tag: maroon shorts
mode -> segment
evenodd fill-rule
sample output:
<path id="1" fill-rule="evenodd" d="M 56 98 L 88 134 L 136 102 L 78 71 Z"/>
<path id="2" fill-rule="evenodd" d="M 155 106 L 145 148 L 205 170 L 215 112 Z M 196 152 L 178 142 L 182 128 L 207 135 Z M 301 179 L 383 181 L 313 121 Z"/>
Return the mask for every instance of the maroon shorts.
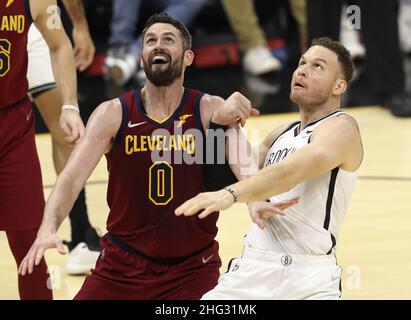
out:
<path id="1" fill-rule="evenodd" d="M 103 250 L 91 275 L 87 277 L 75 299 L 84 300 L 92 299 L 153 300 L 159 299 L 170 300 L 196 300 L 216 286 L 218 280 L 221 263 L 218 253 L 218 244 L 215 240 L 210 246 L 201 252 L 186 258 L 173 262 L 145 257 L 128 252 L 116 245 L 105 235 L 101 241 Z"/>
<path id="2" fill-rule="evenodd" d="M 39 228 L 42 219 L 44 207 L 44 199 L 40 166 L 36 149 L 35 142 L 34 115 L 32 111 L 32 105 L 28 97 L 5 109 L 0 109 L 0 230 L 11 231 Z"/>

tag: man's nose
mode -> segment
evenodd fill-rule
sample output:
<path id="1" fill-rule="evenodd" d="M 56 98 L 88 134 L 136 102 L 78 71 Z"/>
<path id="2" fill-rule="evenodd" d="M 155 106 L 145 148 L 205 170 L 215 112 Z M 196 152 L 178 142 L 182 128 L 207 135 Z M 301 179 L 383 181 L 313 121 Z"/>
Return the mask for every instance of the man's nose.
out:
<path id="1" fill-rule="evenodd" d="M 307 70 L 305 65 L 303 65 L 299 67 L 297 71 L 297 75 L 302 77 L 306 77 L 307 75 Z"/>
<path id="2" fill-rule="evenodd" d="M 158 39 L 155 44 L 155 49 L 161 49 L 163 46 L 163 44 L 161 40 L 159 39 Z"/>

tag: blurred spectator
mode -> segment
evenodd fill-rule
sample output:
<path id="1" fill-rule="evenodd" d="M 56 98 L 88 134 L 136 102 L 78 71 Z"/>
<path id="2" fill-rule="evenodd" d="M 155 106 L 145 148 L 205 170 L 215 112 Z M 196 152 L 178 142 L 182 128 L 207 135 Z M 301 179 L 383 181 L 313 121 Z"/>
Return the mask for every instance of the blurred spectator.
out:
<path id="1" fill-rule="evenodd" d="M 361 30 L 364 35 L 364 42 L 367 58 L 366 62 L 367 66 L 365 71 L 372 91 L 380 104 L 390 109 L 393 115 L 401 117 L 411 117 L 411 95 L 405 91 L 405 74 L 402 54 L 400 50 L 398 26 L 398 1 L 388 0 L 372 1 L 364 0 L 350 1 L 361 8 Z M 339 0 L 307 0 L 307 10 L 308 32 L 309 41 L 316 37 L 327 36 L 339 40 L 341 9 L 343 1 Z"/>
<path id="2" fill-rule="evenodd" d="M 299 33 L 301 44 L 301 48 L 306 48 L 307 44 L 306 45 L 307 37 L 307 23 L 306 4 L 306 0 L 289 0 L 290 8 L 295 19 L 298 25 Z"/>
<path id="3" fill-rule="evenodd" d="M 118 85 L 122 85 L 126 83 L 135 75 L 139 83 L 145 80 L 145 75 L 143 70 L 139 70 L 137 74 L 139 58 L 141 50 L 141 35 L 137 38 L 134 37 L 135 30 L 139 19 L 140 11 L 142 5 L 146 6 L 150 9 L 164 11 L 174 18 L 181 21 L 184 25 L 189 25 L 203 6 L 205 0 L 113 0 L 113 12 L 111 24 L 111 34 L 109 42 L 110 48 L 108 51 L 105 63 L 105 71 L 106 77 L 115 81 Z"/>
<path id="4" fill-rule="evenodd" d="M 242 63 L 243 65 L 243 69 L 249 73 L 256 76 L 281 69 L 281 63 L 277 58 L 273 56 L 267 45 L 266 39 L 255 11 L 253 0 L 222 0 L 223 6 L 232 28 L 238 37 L 240 48 L 244 55 Z"/>

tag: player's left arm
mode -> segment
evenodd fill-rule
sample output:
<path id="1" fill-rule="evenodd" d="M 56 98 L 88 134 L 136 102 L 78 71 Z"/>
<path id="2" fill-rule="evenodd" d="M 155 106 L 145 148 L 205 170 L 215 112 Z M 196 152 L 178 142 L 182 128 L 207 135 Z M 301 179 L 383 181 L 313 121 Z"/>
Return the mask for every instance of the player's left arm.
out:
<path id="1" fill-rule="evenodd" d="M 356 170 L 361 164 L 363 153 L 361 138 L 356 121 L 349 116 L 343 115 L 328 120 L 315 129 L 310 143 L 289 156 L 279 163 L 264 168 L 250 178 L 231 185 L 230 188 L 236 193 L 238 202 L 245 202 L 262 200 L 274 195 L 286 192 L 301 182 L 326 173 L 337 167 L 350 171 Z M 199 217 L 203 218 L 212 212 L 227 209 L 234 203 L 234 196 L 225 190 L 203 193 L 187 201 L 176 210 L 176 215 L 193 215 L 205 208 Z"/>
<path id="2" fill-rule="evenodd" d="M 73 24 L 72 36 L 74 43 L 75 64 L 79 71 L 83 71 L 92 63 L 95 52 L 95 47 L 91 37 L 83 3 L 83 0 L 63 0 L 64 5 Z"/>
<path id="3" fill-rule="evenodd" d="M 247 120 L 250 116 L 259 114 L 258 110 L 252 108 L 250 100 L 237 92 L 231 95 L 226 101 L 218 96 L 206 95 L 202 97 L 200 108 L 202 122 L 204 129 L 208 129 L 211 122 L 217 125 L 227 127 L 226 134 L 226 146 L 225 153 L 231 169 L 239 181 L 258 171 L 258 161 L 255 159 L 253 151 L 247 139 L 241 130 L 240 125 L 244 126 Z"/>
<path id="4" fill-rule="evenodd" d="M 54 76 L 62 97 L 63 105 L 69 105 L 78 107 L 77 92 L 77 80 L 74 59 L 73 49 L 69 40 L 62 26 L 59 14 L 56 9 L 57 5 L 55 0 L 45 0 L 39 1 L 35 0 L 31 0 L 30 5 L 33 21 L 43 36 L 49 47 Z M 79 115 L 78 110 L 65 109 L 62 113 L 60 124 L 67 136 L 68 142 L 73 143 L 84 134 L 84 126 Z"/>

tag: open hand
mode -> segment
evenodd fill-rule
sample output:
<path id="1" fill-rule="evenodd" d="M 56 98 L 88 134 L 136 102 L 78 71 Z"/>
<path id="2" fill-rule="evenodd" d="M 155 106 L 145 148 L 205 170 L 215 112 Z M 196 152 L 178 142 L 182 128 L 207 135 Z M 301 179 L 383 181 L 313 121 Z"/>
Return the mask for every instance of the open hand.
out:
<path id="1" fill-rule="evenodd" d="M 265 225 L 265 218 L 273 216 L 277 214 L 281 215 L 285 215 L 284 210 L 289 207 L 299 202 L 299 196 L 291 199 L 275 203 L 259 201 L 260 202 L 252 202 L 248 204 L 249 212 L 251 218 L 254 223 L 258 225 L 262 230 Z"/>
<path id="2" fill-rule="evenodd" d="M 28 272 L 30 275 L 33 271 L 34 267 L 38 265 L 42 259 L 46 250 L 50 248 L 57 248 L 58 252 L 63 255 L 66 254 L 62 240 L 59 239 L 55 233 L 49 233 L 43 235 L 39 234 L 36 239 L 29 251 L 21 263 L 18 271 L 20 275 L 24 276 Z"/>

